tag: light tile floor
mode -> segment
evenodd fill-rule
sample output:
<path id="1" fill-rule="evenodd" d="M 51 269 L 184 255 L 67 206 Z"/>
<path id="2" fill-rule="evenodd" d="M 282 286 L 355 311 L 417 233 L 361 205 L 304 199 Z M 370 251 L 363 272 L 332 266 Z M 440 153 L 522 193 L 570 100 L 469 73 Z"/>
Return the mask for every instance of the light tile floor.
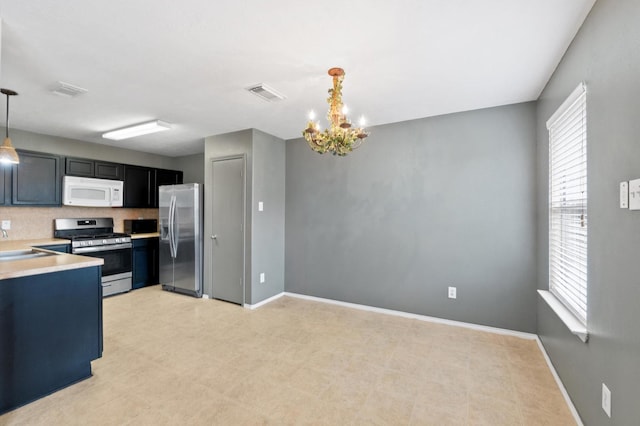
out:
<path id="1" fill-rule="evenodd" d="M 162 291 L 156 286 L 104 299 L 104 356 L 93 363 L 93 377 L 1 416 L 1 425 L 166 425 L 345 424 L 478 425 L 576 425 L 535 341 L 284 297 L 253 311 L 220 301 L 197 299 Z"/>

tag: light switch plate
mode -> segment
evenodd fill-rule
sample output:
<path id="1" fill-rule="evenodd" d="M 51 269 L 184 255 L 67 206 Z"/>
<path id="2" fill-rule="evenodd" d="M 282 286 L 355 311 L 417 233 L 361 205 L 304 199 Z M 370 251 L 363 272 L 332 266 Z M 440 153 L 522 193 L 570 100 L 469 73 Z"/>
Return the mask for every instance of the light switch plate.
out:
<path id="1" fill-rule="evenodd" d="M 259 201 L 258 204 L 258 211 L 260 211 L 260 212 L 264 210 L 264 206 L 262 201 Z"/>
<path id="2" fill-rule="evenodd" d="M 629 181 L 629 210 L 640 210 L 640 179 L 637 179 Z"/>
<path id="3" fill-rule="evenodd" d="M 2 220 L 1 225 L 1 229 L 6 230 L 10 230 L 11 228 L 11 221 L 9 220 Z"/>
<path id="4" fill-rule="evenodd" d="M 602 382 L 602 408 L 605 412 L 610 419 L 611 417 L 611 392 L 604 382 L 603 384 Z"/>
<path id="5" fill-rule="evenodd" d="M 629 183 L 625 181 L 626 182 L 620 182 L 620 208 L 625 209 L 629 208 Z"/>
<path id="6" fill-rule="evenodd" d="M 260 273 L 259 278 L 260 283 L 264 283 L 265 281 L 265 273 Z"/>

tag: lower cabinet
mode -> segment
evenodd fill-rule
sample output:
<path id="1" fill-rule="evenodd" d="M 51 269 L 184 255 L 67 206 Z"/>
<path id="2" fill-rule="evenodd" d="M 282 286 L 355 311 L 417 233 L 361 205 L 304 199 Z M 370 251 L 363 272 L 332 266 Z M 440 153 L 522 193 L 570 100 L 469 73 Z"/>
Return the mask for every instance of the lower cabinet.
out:
<path id="1" fill-rule="evenodd" d="M 151 285 L 159 284 L 159 267 L 158 263 L 159 247 L 159 238 L 154 238 L 132 239 L 133 249 L 133 271 L 132 288 L 136 289 Z"/>
<path id="2" fill-rule="evenodd" d="M 68 254 L 71 253 L 71 249 L 70 244 L 54 244 L 56 245 L 51 245 L 39 246 L 37 247 L 44 249 Z"/>
<path id="3" fill-rule="evenodd" d="M 101 266 L 83 268 L 0 280 L 0 414 L 35 400 L 91 376 L 91 361 L 101 357 L 103 348 Z"/>

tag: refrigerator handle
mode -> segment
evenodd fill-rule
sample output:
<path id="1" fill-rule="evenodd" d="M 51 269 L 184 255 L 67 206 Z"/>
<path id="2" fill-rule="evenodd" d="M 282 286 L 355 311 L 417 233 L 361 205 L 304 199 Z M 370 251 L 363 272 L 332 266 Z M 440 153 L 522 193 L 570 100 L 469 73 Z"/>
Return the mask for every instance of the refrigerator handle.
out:
<path id="1" fill-rule="evenodd" d="M 177 258 L 177 254 L 179 242 L 179 235 L 180 231 L 178 218 L 179 212 L 177 208 L 177 198 L 174 198 L 174 206 L 172 218 L 173 224 L 173 233 L 172 231 L 173 236 L 174 254 L 174 258 Z"/>
<path id="2" fill-rule="evenodd" d="M 173 196 L 172 194 L 169 206 L 168 229 L 169 227 L 169 241 L 171 257 L 174 258 L 176 257 L 175 243 L 174 240 L 174 217 L 175 203 L 176 199 L 174 194 Z"/>

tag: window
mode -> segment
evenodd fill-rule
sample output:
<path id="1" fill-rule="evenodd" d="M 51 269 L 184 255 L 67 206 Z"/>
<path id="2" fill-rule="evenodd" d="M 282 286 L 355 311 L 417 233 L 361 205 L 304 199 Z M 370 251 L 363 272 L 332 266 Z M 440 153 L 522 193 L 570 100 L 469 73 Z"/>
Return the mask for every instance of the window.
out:
<path id="1" fill-rule="evenodd" d="M 581 83 L 546 123 L 549 133 L 549 290 L 584 326 L 587 322 L 587 158 L 586 87 Z"/>

